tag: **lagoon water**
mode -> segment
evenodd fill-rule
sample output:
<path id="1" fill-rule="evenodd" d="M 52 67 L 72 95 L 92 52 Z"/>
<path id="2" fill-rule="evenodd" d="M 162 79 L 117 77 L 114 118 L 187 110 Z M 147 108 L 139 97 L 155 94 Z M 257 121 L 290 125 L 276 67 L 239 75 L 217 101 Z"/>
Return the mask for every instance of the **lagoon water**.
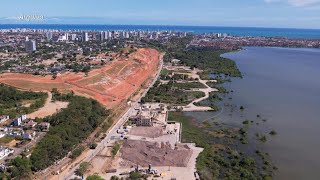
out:
<path id="1" fill-rule="evenodd" d="M 320 94 L 320 49 L 298 49 L 276 48 L 249 47 L 244 50 L 239 52 L 226 54 L 223 56 L 234 60 L 244 74 L 244 79 L 233 81 L 230 85 L 235 91 L 233 97 L 233 101 L 248 108 L 248 111 L 256 112 L 268 117 L 269 126 L 275 129 L 280 134 L 264 145 L 267 151 L 270 152 L 272 159 L 279 168 L 279 170 L 276 174 L 276 179 L 319 179 L 320 161 Z"/>
<path id="2" fill-rule="evenodd" d="M 241 106 L 245 106 L 245 112 L 241 113 L 239 110 L 228 111 L 226 107 L 221 113 L 186 113 L 202 121 L 217 115 L 221 122 L 228 124 L 236 124 L 240 125 L 244 119 L 257 120 L 257 114 L 259 114 L 268 121 L 258 127 L 267 134 L 270 130 L 274 129 L 279 134 L 273 137 L 268 136 L 268 140 L 265 144 L 257 141 L 257 146 L 270 153 L 271 159 L 279 169 L 275 174 L 275 179 L 295 179 L 299 180 L 303 179 L 310 180 L 320 178 L 319 172 L 320 168 L 320 71 L 320 49 L 298 49 L 278 48 L 256 47 L 245 47 L 244 50 L 238 52 L 225 54 L 222 56 L 235 60 L 237 64 L 244 76 L 244 79 L 236 79 L 232 82 L 224 85 L 229 89 L 235 90 L 229 96 L 233 98 L 228 102 L 237 105 L 237 109 Z"/>

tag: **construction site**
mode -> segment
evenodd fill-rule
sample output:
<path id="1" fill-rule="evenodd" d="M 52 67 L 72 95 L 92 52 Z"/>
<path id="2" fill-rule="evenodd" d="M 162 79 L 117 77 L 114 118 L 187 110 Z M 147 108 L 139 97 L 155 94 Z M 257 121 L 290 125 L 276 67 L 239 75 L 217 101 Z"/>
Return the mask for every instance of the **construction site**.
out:
<path id="1" fill-rule="evenodd" d="M 92 167 L 87 174 L 97 173 L 106 179 L 110 179 L 112 176 L 125 177 L 131 172 L 138 172 L 146 175 L 151 179 L 155 179 L 159 178 L 164 179 L 170 179 L 174 178 L 179 179 L 195 179 L 195 175 L 196 171 L 195 166 L 196 158 L 202 150 L 202 148 L 195 147 L 195 144 L 186 144 L 180 142 L 181 130 L 181 124 L 179 123 L 167 121 L 167 113 L 168 111 L 165 105 L 153 103 L 151 104 L 145 104 L 134 108 L 136 109 L 122 126 L 118 129 L 116 134 L 112 136 L 112 140 L 99 151 L 98 155 L 93 158 L 91 162 Z"/>
<path id="2" fill-rule="evenodd" d="M 112 108 L 125 100 L 127 100 L 144 85 L 145 81 L 151 78 L 156 71 L 159 64 L 160 55 L 157 50 L 148 48 L 141 48 L 133 52 L 127 56 L 117 55 L 113 61 L 108 62 L 105 66 L 91 70 L 89 73 L 81 73 L 67 72 L 62 74 L 58 74 L 54 79 L 51 75 L 43 76 L 29 74 L 9 73 L 0 74 L 0 82 L 23 90 L 40 91 L 50 91 L 55 88 L 62 92 L 65 91 L 73 91 L 75 94 L 95 99 L 106 106 L 108 108 Z"/>

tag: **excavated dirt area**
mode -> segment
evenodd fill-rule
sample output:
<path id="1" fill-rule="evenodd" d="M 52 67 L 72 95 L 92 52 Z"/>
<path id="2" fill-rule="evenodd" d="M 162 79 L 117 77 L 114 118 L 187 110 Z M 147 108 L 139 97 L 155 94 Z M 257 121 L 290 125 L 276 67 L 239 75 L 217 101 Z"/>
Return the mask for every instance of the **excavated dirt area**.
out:
<path id="1" fill-rule="evenodd" d="M 144 137 L 155 138 L 159 137 L 163 135 L 163 128 L 161 127 L 134 127 L 130 130 L 129 135 L 141 136 Z"/>
<path id="2" fill-rule="evenodd" d="M 190 158 L 192 154 L 192 150 L 187 146 L 182 146 L 174 149 L 168 144 L 163 143 L 159 144 L 154 142 L 141 141 L 131 140 L 126 140 L 123 145 L 120 151 L 121 153 L 121 157 L 125 160 L 127 160 L 133 163 L 141 166 L 146 167 L 150 164 L 153 166 L 169 166 L 182 167 L 186 167 Z"/>
<path id="3" fill-rule="evenodd" d="M 148 48 L 140 48 L 135 52 L 130 54 L 128 58 L 118 57 L 113 61 L 103 67 L 91 70 L 87 76 L 83 73 L 74 73 L 70 72 L 59 74 L 56 79 L 52 79 L 52 76 L 35 76 L 30 74 L 6 73 L 0 75 L 0 82 L 16 87 L 20 89 L 35 91 L 51 91 L 53 87 L 63 91 L 68 90 L 72 90 L 78 95 L 94 98 L 109 108 L 115 107 L 122 102 L 127 100 L 133 93 L 139 89 L 144 82 L 154 75 L 157 69 L 159 62 L 159 53 L 157 50 Z"/>

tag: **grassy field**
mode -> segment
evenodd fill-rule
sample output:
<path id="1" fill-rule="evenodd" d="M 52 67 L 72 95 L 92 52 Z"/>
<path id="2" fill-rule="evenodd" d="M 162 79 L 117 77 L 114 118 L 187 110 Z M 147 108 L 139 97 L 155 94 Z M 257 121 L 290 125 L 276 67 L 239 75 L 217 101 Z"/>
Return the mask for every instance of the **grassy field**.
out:
<path id="1" fill-rule="evenodd" d="M 193 101 L 194 100 L 205 96 L 205 93 L 200 91 L 184 91 L 183 89 L 179 88 L 174 88 L 174 85 L 170 83 L 166 84 L 165 84 L 154 87 L 151 88 L 148 93 L 145 97 L 143 97 L 142 101 L 147 102 L 153 102 L 164 103 L 172 105 L 179 105 L 177 106 L 187 105 Z"/>
<path id="2" fill-rule="evenodd" d="M 5 137 L 0 138 L 0 143 L 1 145 L 5 145 L 9 143 L 13 140 L 14 140 L 14 137 L 9 136 L 5 136 Z"/>
<path id="3" fill-rule="evenodd" d="M 206 88 L 206 86 L 199 82 L 188 82 L 184 83 L 174 83 L 174 87 L 176 87 L 180 89 L 186 89 L 201 88 Z"/>

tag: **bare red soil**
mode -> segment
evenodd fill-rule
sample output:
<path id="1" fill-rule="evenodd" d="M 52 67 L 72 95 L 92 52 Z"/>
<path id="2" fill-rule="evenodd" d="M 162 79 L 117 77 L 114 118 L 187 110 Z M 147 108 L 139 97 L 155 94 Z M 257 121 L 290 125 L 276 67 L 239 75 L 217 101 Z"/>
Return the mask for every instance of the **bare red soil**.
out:
<path id="1" fill-rule="evenodd" d="M 159 53 L 157 50 L 148 48 L 142 48 L 129 55 L 129 58 L 119 57 L 115 59 L 112 63 L 100 68 L 90 71 L 87 78 L 84 73 L 68 73 L 60 74 L 55 80 L 50 76 L 36 76 L 29 74 L 6 73 L 0 75 L 0 82 L 16 87 L 20 89 L 36 91 L 51 91 L 53 87 L 62 91 L 67 90 L 72 90 L 78 95 L 80 95 L 93 98 L 110 108 L 114 107 L 123 101 L 128 99 L 134 92 L 138 90 L 145 81 L 155 73 L 159 62 Z"/>

